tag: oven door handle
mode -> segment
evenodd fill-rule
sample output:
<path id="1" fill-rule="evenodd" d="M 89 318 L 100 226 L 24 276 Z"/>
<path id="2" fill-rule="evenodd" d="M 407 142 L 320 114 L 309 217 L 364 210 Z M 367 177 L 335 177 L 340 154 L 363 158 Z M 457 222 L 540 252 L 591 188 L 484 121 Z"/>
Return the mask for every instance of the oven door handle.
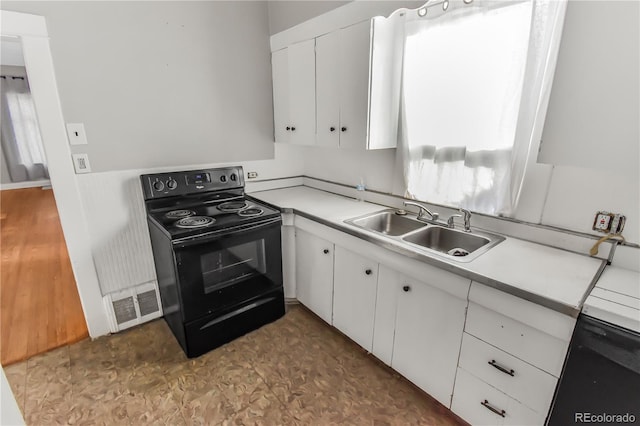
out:
<path id="1" fill-rule="evenodd" d="M 218 239 L 232 233 L 243 233 L 269 227 L 277 224 L 281 224 L 282 220 L 281 217 L 277 217 L 249 225 L 241 225 L 219 230 L 204 234 L 197 235 L 175 240 L 173 242 L 174 247 L 182 248 L 197 245 L 204 244 Z"/>
<path id="2" fill-rule="evenodd" d="M 219 317 L 211 321 L 200 327 L 201 331 L 224 321 L 234 316 L 236 316 L 270 302 L 276 299 L 275 297 L 267 297 L 269 298 L 259 300 L 248 305 L 242 307 Z"/>

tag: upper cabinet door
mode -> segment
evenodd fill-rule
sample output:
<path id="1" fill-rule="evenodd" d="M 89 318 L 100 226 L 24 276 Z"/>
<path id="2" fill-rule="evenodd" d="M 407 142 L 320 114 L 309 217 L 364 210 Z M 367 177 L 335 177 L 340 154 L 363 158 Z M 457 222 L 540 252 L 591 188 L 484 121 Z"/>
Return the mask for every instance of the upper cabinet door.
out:
<path id="1" fill-rule="evenodd" d="M 316 38 L 316 87 L 317 121 L 317 145 L 339 147 L 340 139 L 340 89 L 339 82 L 340 76 L 343 72 L 340 67 L 340 31 L 335 31 Z"/>
<path id="2" fill-rule="evenodd" d="M 289 89 L 288 66 L 288 48 L 272 52 L 272 68 L 273 88 L 274 130 L 275 142 L 282 143 L 289 142 L 290 129 L 289 116 Z"/>
<path id="3" fill-rule="evenodd" d="M 340 78 L 339 83 L 340 105 L 340 146 L 346 148 L 355 148 L 362 149 L 366 148 L 369 82 L 370 49 L 371 31 L 371 21 L 365 21 L 340 30 Z"/>
<path id="4" fill-rule="evenodd" d="M 316 124 L 315 73 L 315 39 L 294 44 L 288 47 L 289 105 L 290 129 L 289 142 L 294 144 L 307 145 L 315 144 Z"/>

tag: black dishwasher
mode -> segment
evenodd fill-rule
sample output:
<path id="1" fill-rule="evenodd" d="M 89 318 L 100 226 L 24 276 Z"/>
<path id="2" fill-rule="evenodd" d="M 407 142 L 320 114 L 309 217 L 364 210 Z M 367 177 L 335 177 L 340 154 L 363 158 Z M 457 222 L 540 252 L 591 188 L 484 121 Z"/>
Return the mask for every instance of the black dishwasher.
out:
<path id="1" fill-rule="evenodd" d="M 562 426 L 574 424 L 640 424 L 640 334 L 586 315 L 580 315 L 578 319 L 563 372 L 557 389 L 552 408 L 547 424 L 551 426 Z"/>

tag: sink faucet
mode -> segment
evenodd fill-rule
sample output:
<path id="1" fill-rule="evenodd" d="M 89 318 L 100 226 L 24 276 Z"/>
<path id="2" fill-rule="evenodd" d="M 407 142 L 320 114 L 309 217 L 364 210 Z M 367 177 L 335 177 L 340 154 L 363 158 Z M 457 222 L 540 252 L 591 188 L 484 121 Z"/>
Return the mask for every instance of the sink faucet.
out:
<path id="1" fill-rule="evenodd" d="M 464 231 L 467 232 L 471 232 L 471 213 L 470 211 L 466 209 L 460 208 L 459 211 L 463 214 L 464 226 Z"/>
<path id="2" fill-rule="evenodd" d="M 417 219 L 422 221 L 436 223 L 434 222 L 438 222 L 439 214 L 436 212 L 432 212 L 424 206 L 420 204 L 415 202 L 405 201 L 403 205 L 407 206 L 411 205 L 419 208 Z M 431 218 L 426 218 L 424 214 L 428 214 Z"/>

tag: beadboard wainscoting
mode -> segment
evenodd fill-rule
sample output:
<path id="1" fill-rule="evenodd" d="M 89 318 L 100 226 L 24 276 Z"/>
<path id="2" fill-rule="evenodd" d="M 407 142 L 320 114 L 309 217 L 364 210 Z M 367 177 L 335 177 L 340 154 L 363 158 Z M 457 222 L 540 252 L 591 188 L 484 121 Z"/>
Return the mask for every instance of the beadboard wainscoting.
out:
<path id="1" fill-rule="evenodd" d="M 79 176 L 82 196 L 88 223 L 93 257 L 103 295 L 145 283 L 155 281 L 156 277 L 139 176 L 142 171 L 129 171 L 86 174 Z"/>

